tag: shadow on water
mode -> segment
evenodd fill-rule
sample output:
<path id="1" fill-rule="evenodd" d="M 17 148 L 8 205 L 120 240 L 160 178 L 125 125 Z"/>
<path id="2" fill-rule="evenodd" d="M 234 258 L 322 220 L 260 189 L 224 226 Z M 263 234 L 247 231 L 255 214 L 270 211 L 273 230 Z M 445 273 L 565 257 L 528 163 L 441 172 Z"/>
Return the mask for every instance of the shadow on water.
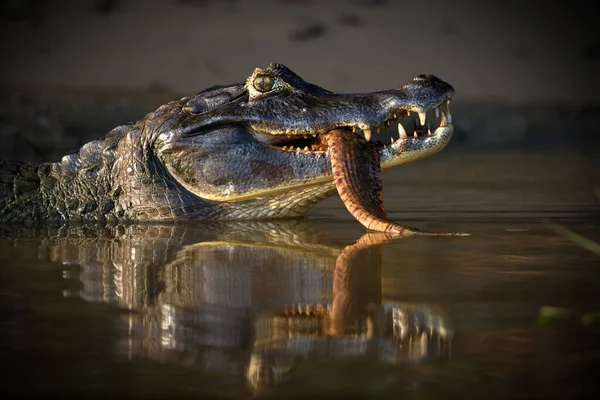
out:
<path id="1" fill-rule="evenodd" d="M 493 234 L 484 234 L 472 223 L 473 238 L 412 238 L 392 240 L 382 233 L 352 234 L 344 224 L 311 224 L 303 220 L 215 224 L 138 225 L 111 227 L 3 228 L 0 249 L 2 264 L 3 347 L 15 378 L 6 390 L 17 393 L 52 393 L 70 395 L 229 397 L 332 395 L 386 397 L 402 394 L 410 398 L 453 397 L 478 394 L 496 398 L 545 393 L 560 395 L 583 393 L 589 368 L 598 355 L 597 331 L 572 324 L 555 329 L 535 327 L 535 314 L 546 298 L 539 285 L 548 285 L 555 302 L 575 309 L 600 306 L 597 296 L 586 300 L 597 288 L 598 274 L 579 265 L 583 283 L 563 268 L 594 259 L 538 226 L 510 230 L 502 226 Z M 570 288 L 580 292 L 572 297 L 554 285 L 571 278 Z M 27 385 L 19 383 L 22 378 L 34 383 Z M 544 382 L 560 376 L 563 381 Z M 519 251 L 509 247 L 518 242 Z"/>

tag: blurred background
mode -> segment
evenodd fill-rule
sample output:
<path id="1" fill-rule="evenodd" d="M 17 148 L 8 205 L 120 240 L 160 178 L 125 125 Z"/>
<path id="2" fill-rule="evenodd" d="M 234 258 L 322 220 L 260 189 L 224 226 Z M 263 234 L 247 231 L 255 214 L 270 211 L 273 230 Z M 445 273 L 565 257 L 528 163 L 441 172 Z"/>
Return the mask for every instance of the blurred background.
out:
<path id="1" fill-rule="evenodd" d="M 502 174 L 507 183 L 528 173 L 528 181 L 544 181 L 551 185 L 575 181 L 581 184 L 569 192 L 586 192 L 574 201 L 587 206 L 597 205 L 593 192 L 600 184 L 600 142 L 597 125 L 600 112 L 600 86 L 596 75 L 600 65 L 600 37 L 596 28 L 600 7 L 595 1 L 559 2 L 489 1 L 309 0 L 108 0 L 54 1 L 6 0 L 1 5 L 0 138 L 0 158 L 37 162 L 55 160 L 122 123 L 136 120 L 166 101 L 195 93 L 211 85 L 243 82 L 255 67 L 265 67 L 271 62 L 283 63 L 311 83 L 339 92 L 372 91 L 399 86 L 420 73 L 432 73 L 452 84 L 457 93 L 451 109 L 457 133 L 451 144 L 427 166 L 439 165 L 446 178 L 451 175 L 444 157 L 460 156 L 460 175 L 477 174 L 472 178 L 481 182 Z M 418 176 L 428 169 L 408 166 L 411 176 Z M 473 156 L 472 162 L 463 161 L 465 155 Z"/>

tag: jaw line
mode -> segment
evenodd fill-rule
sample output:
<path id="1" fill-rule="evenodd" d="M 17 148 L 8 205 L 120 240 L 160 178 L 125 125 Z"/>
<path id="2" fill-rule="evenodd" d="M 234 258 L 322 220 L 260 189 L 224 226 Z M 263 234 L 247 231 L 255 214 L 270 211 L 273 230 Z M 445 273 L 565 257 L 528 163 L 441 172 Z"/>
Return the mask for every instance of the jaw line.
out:
<path id="1" fill-rule="evenodd" d="M 401 139 L 390 145 L 386 145 L 380 152 L 381 160 L 381 167 L 385 169 L 418 160 L 434 154 L 443 149 L 449 142 L 453 135 L 454 129 L 452 124 L 437 128 L 434 134 L 423 139 L 415 139 L 411 138 Z"/>
<path id="2" fill-rule="evenodd" d="M 392 144 L 387 145 L 380 150 L 381 164 L 382 169 L 387 169 L 396 166 L 414 161 L 427 157 L 436 153 L 444 148 L 450 140 L 454 131 L 453 124 L 442 127 L 438 127 L 433 135 L 423 139 L 415 139 L 411 138 L 401 139 Z M 328 190 L 334 187 L 333 182 L 332 174 L 321 175 L 292 185 L 283 185 L 267 190 L 246 193 L 235 196 L 227 197 L 209 196 L 196 192 L 193 187 L 186 185 L 183 186 L 191 192 L 209 201 L 222 202 L 237 202 L 251 200 L 257 200 L 261 198 L 270 197 L 283 193 L 320 184 L 332 184 L 324 186 L 324 190 Z M 316 152 L 288 151 L 278 149 L 274 146 L 260 142 L 266 146 L 273 147 L 275 151 L 281 154 L 286 154 L 292 162 L 296 161 L 298 157 L 325 157 L 330 160 L 329 150 Z"/>

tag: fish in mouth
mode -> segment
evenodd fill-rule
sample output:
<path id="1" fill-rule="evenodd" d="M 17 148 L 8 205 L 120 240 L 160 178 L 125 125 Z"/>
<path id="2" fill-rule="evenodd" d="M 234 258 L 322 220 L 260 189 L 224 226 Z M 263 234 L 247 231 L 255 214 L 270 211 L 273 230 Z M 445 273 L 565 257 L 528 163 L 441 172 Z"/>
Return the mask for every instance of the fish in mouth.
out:
<path id="1" fill-rule="evenodd" d="M 371 141 L 371 130 L 367 129 L 363 132 L 364 140 L 348 129 L 332 130 L 324 136 L 330 151 L 331 157 L 332 171 L 336 188 L 344 204 L 353 217 L 369 230 L 387 232 L 400 235 L 418 234 L 433 234 L 391 222 L 387 217 L 384 206 L 381 173 L 380 148 L 384 147 L 381 143 L 375 144 Z M 412 140 L 419 140 L 419 135 L 432 136 L 431 128 L 424 129 L 426 118 L 426 112 L 418 112 L 418 118 L 414 119 L 414 131 L 412 135 Z M 449 99 L 439 107 L 434 108 L 435 117 L 440 117 L 439 126 L 446 127 L 451 121 L 451 115 L 448 107 Z M 383 125 L 389 129 L 392 123 L 398 128 L 398 141 L 410 140 L 402 123 L 398 122 L 395 114 L 393 119 L 385 121 Z M 394 144 L 394 135 L 393 131 L 390 144 Z"/>

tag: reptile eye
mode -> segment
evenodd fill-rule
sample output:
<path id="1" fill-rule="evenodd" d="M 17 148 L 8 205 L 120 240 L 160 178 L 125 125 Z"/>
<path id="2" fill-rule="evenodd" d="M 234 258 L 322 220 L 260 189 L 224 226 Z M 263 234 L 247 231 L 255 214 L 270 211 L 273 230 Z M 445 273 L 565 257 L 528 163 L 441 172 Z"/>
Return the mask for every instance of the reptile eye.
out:
<path id="1" fill-rule="evenodd" d="M 268 75 L 259 75 L 254 78 L 253 85 L 256 90 L 260 92 L 266 92 L 272 89 L 275 83 L 273 77 L 272 77 Z"/>

